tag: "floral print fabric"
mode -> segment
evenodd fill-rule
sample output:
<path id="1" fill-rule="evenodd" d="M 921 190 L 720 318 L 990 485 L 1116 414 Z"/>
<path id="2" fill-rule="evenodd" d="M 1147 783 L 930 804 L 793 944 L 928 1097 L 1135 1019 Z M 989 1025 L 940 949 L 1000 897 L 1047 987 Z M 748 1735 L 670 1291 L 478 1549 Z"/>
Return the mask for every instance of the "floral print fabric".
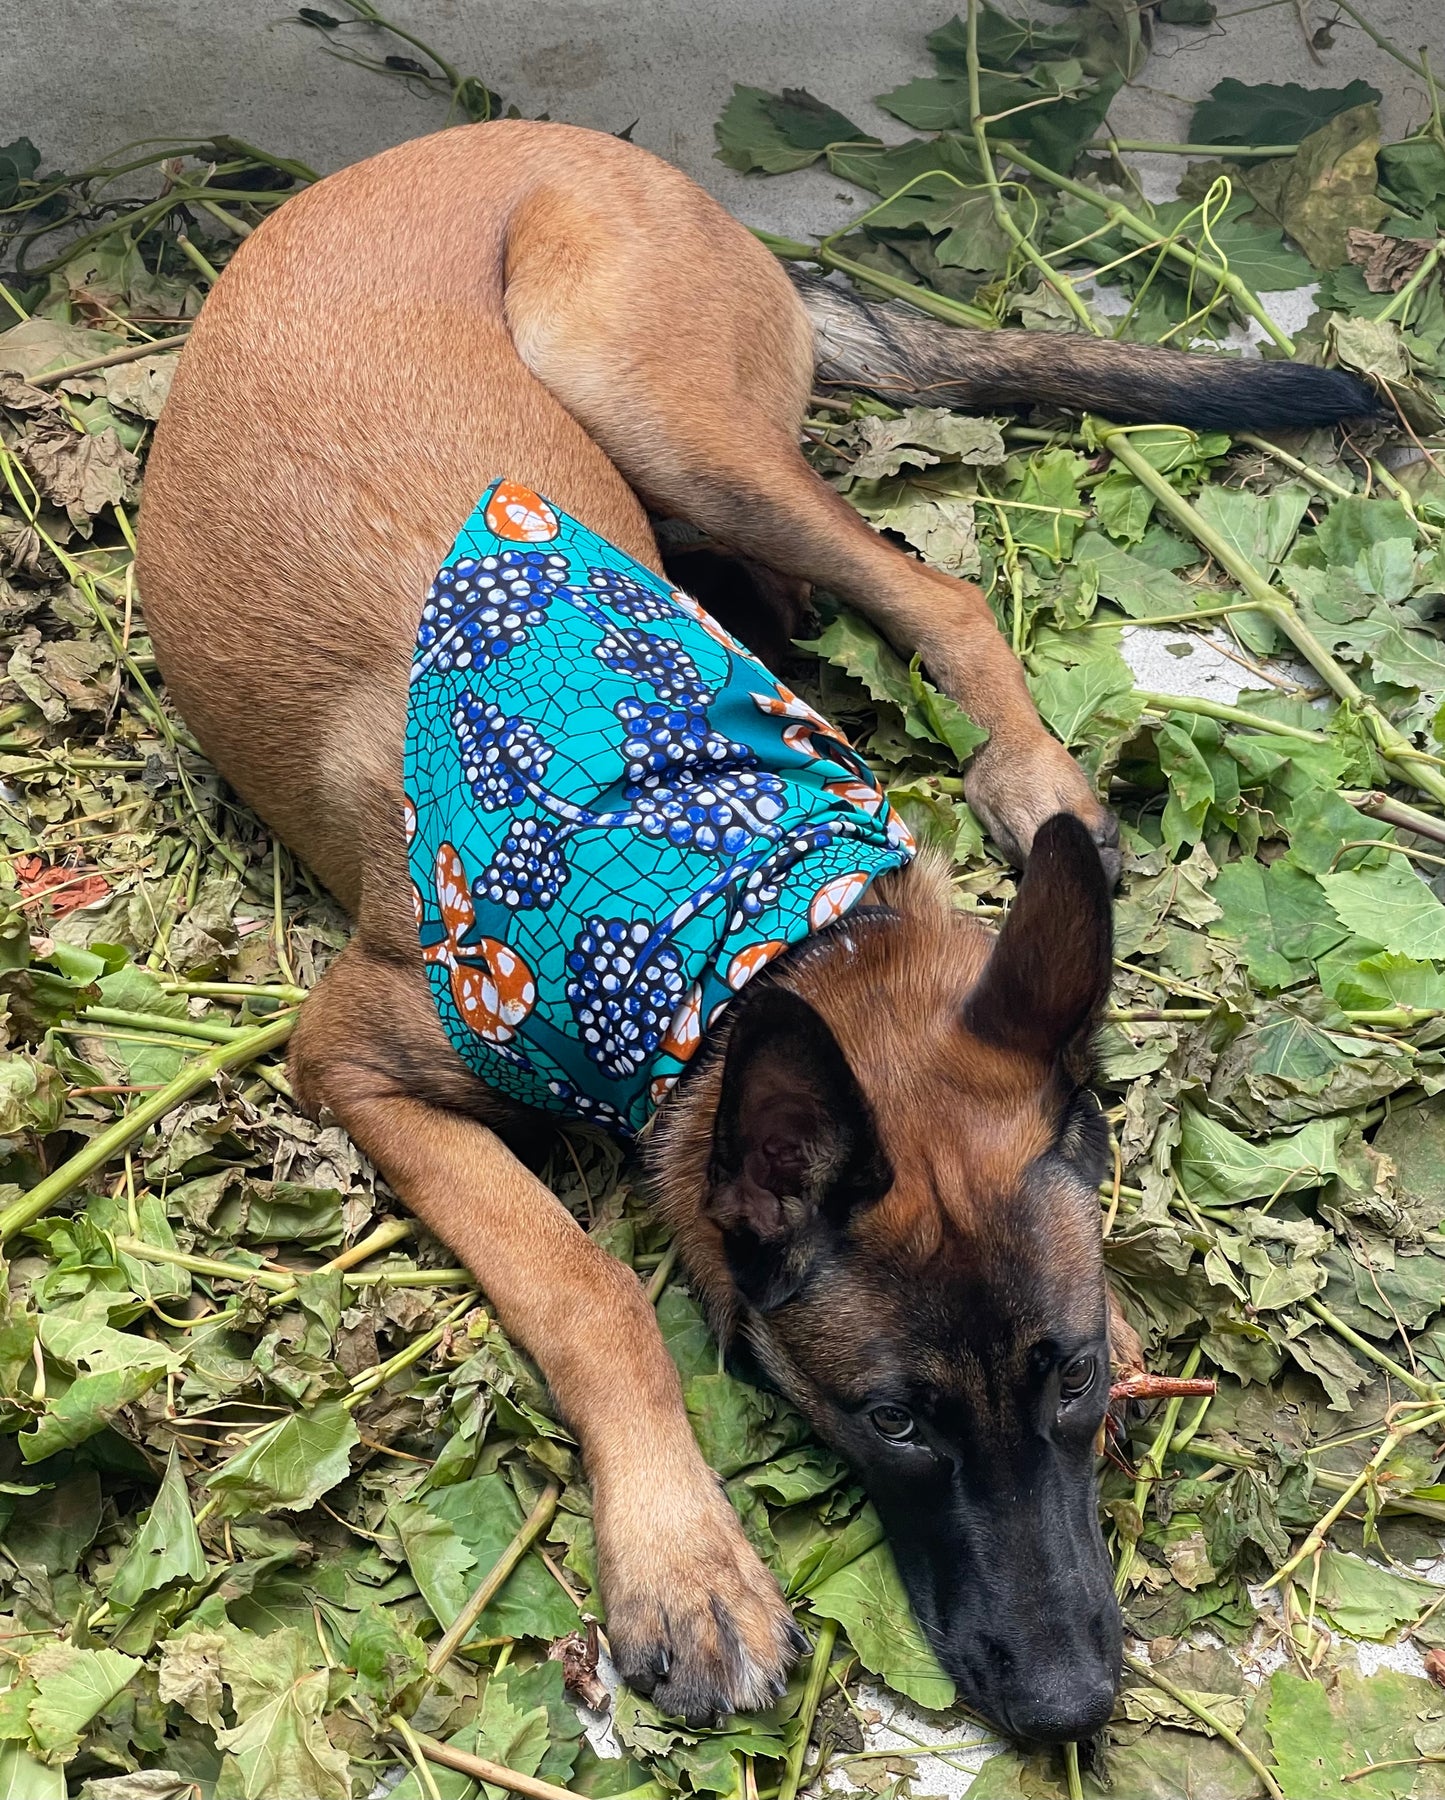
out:
<path id="1" fill-rule="evenodd" d="M 490 1086 L 534 1107 L 591 1119 L 626 1138 L 637 1132 L 674 1082 L 723 1007 L 768 961 L 854 907 L 878 873 L 909 861 L 914 846 L 865 765 L 839 733 L 777 681 L 691 599 L 532 492 L 504 480 L 483 495 L 427 594 L 412 660 L 404 777 L 410 867 L 422 953 L 439 1016 L 461 1058 Z"/>

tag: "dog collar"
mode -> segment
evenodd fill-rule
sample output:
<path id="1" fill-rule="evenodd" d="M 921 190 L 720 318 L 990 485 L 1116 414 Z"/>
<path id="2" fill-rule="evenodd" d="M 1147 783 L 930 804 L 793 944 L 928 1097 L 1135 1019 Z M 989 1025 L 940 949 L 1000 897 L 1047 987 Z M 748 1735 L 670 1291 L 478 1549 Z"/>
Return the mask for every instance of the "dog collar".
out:
<path id="1" fill-rule="evenodd" d="M 450 1043 L 488 1085 L 531 1107 L 591 1119 L 625 1138 L 642 1129 L 729 1000 L 776 956 L 855 908 L 879 873 L 910 861 L 914 844 L 865 764 L 840 733 L 780 683 L 691 598 L 528 489 L 500 480 L 481 498 L 425 597 L 411 668 L 404 771 L 405 818 L 419 938 L 432 995 Z"/>

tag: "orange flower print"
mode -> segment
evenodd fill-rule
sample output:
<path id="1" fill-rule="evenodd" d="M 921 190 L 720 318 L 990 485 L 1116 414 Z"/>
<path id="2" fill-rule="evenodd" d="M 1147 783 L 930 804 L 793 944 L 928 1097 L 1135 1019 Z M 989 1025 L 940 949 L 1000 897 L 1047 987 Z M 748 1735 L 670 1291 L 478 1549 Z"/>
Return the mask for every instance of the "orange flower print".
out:
<path id="1" fill-rule="evenodd" d="M 494 535 L 505 540 L 538 543 L 549 541 L 558 535 L 559 519 L 548 503 L 530 489 L 505 480 L 496 486 L 485 508 L 485 522 Z"/>
<path id="2" fill-rule="evenodd" d="M 476 919 L 460 855 L 451 843 L 442 843 L 436 859 L 436 898 L 447 933 L 444 941 L 424 948 L 424 960 L 448 968 L 453 999 L 466 1025 L 488 1043 L 507 1043 L 536 1005 L 536 985 L 530 968 L 509 945 L 486 936 L 464 947 L 459 940 L 471 930 Z"/>
<path id="3" fill-rule="evenodd" d="M 818 931 L 835 922 L 847 913 L 867 886 L 871 876 L 867 872 L 856 871 L 836 876 L 823 883 L 815 893 L 809 907 L 809 922 L 812 929 Z"/>
<path id="4" fill-rule="evenodd" d="M 729 987 L 736 991 L 742 987 L 775 957 L 788 948 L 788 944 L 780 939 L 746 946 L 731 957 L 727 965 L 725 977 Z"/>
<path id="5" fill-rule="evenodd" d="M 663 1051 L 681 1061 L 688 1061 L 700 1045 L 702 1033 L 701 1022 L 701 1007 L 702 993 L 700 984 L 694 983 L 684 996 L 671 1020 L 661 1045 Z"/>

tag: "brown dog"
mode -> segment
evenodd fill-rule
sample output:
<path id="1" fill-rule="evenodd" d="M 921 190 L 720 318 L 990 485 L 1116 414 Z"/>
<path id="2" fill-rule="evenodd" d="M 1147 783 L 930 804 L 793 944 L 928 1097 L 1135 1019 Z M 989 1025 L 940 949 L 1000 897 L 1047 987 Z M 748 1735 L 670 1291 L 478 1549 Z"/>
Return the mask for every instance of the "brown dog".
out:
<path id="1" fill-rule="evenodd" d="M 467 1069 L 444 1032 L 423 969 L 407 876 L 401 783 L 409 664 L 425 590 L 477 498 L 499 474 L 538 491 L 650 570 L 662 567 L 643 505 L 690 521 L 756 565 L 837 592 L 909 652 L 991 732 L 968 772 L 968 798 L 1002 846 L 1030 862 L 1018 901 L 998 941 L 952 909 L 944 875 L 921 860 L 878 881 L 864 906 L 773 964 L 722 1017 L 658 1118 L 649 1153 L 656 1189 L 715 1322 L 859 1469 L 891 1529 L 914 1604 L 944 1662 L 973 1702 L 1024 1736 L 1078 1738 L 1107 1717 L 1117 1680 L 1120 1627 L 1094 1507 L 1092 1445 L 1106 1399 L 1108 1346 L 1097 1198 L 1106 1134 L 1081 1084 L 1080 1047 L 1110 985 L 1109 815 L 1073 762 L 1043 729 L 979 590 L 930 570 L 876 534 L 805 465 L 797 435 L 815 369 L 814 326 L 779 264 L 694 185 L 639 148 L 560 125 L 508 122 L 448 131 L 343 171 L 299 195 L 242 247 L 199 318 L 156 437 L 143 509 L 139 575 L 159 658 L 173 695 L 217 767 L 353 912 L 357 933 L 308 1002 L 294 1043 L 293 1078 L 306 1105 L 334 1112 L 405 1200 L 475 1271 L 504 1324 L 538 1361 L 587 1458 L 611 1648 L 622 1672 L 670 1713 L 757 1706 L 774 1693 L 802 1640 L 691 1437 L 675 1373 L 636 1277 L 601 1251 L 511 1149 L 528 1121 Z M 1043 396 L 1193 420 L 1331 418 L 1369 405 L 1349 378 L 1049 339 L 1049 379 L 1020 333 L 974 338 L 817 287 L 809 295 L 827 373 L 884 391 L 996 403 Z"/>

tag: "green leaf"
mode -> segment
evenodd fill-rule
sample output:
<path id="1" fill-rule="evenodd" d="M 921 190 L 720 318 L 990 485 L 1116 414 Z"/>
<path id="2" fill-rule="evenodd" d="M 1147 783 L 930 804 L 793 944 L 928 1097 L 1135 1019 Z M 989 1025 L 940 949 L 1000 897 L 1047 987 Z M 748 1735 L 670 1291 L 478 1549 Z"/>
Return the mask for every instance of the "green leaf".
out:
<path id="1" fill-rule="evenodd" d="M 910 737 L 942 744 L 962 760 L 988 737 L 959 706 L 925 680 L 916 662 L 908 666 L 878 634 L 852 613 L 841 612 L 815 641 L 799 641 L 799 648 L 816 653 L 860 680 L 872 697 L 898 706 Z"/>
<path id="2" fill-rule="evenodd" d="M 1141 717 L 1144 703 L 1135 696 L 1132 676 L 1101 661 L 1091 661 L 1069 669 L 1052 666 L 1030 679 L 1030 688 L 1041 715 L 1052 731 L 1068 748 L 1120 738 Z"/>
<path id="3" fill-rule="evenodd" d="M 438 1521 L 449 1526 L 472 1559 L 462 1598 L 468 1598 L 518 1533 L 525 1516 L 508 1480 L 498 1471 L 427 1493 L 422 1506 Z M 577 1610 L 534 1553 L 525 1555 L 483 1614 L 476 1628 L 478 1635 L 501 1635 L 553 1639 L 578 1627 Z M 442 1625 L 450 1625 L 460 1602 L 447 1617 L 437 1615 Z"/>
<path id="4" fill-rule="evenodd" d="M 78 1649 L 68 1644 L 56 1644 L 34 1653 L 29 1659 L 29 1671 L 38 1691 L 29 1708 L 29 1721 L 35 1744 L 48 1761 L 63 1761 L 75 1754 L 82 1731 L 127 1685 L 142 1667 L 139 1661 L 114 1650 Z"/>
<path id="5" fill-rule="evenodd" d="M 303 1511 L 350 1474 L 349 1452 L 360 1442 L 350 1414 L 339 1402 L 327 1401 L 307 1413 L 286 1416 L 206 1477 L 206 1484 L 218 1499 L 220 1516 L 233 1518 L 249 1512 Z"/>
<path id="6" fill-rule="evenodd" d="M 731 97 L 714 128 L 718 143 L 717 158 L 737 170 L 776 173 L 802 168 L 817 160 L 831 144 L 854 141 L 877 142 L 843 115 L 802 89 L 785 89 L 779 94 L 735 83 Z"/>
<path id="7" fill-rule="evenodd" d="M 1380 151 L 1379 164 L 1382 181 L 1406 206 L 1424 209 L 1434 206 L 1445 194 L 1445 148 L 1431 138 L 1422 137 L 1386 146 Z"/>
<path id="8" fill-rule="evenodd" d="M 1285 1668 L 1269 1677 L 1267 1713 L 1276 1780 L 1291 1800 L 1337 1800 L 1338 1796 L 1363 1793 L 1375 1800 L 1399 1800 L 1412 1791 L 1418 1768 L 1415 1738 L 1422 1709 L 1435 1710 L 1429 1683 L 1385 1668 L 1366 1679 L 1347 1667 L 1339 1669 L 1329 1683 L 1308 1680 Z M 1374 1763 L 1387 1765 L 1363 1776 L 1354 1773 Z"/>
<path id="9" fill-rule="evenodd" d="M 759 1389 L 721 1372 L 694 1376 L 684 1384 L 684 1398 L 692 1427 L 706 1460 L 723 1478 L 768 1459 L 799 1441 L 805 1429 L 799 1416 Z"/>
<path id="10" fill-rule="evenodd" d="M 1314 1120 L 1298 1131 L 1251 1143 L 1196 1107 L 1186 1103 L 1182 1110 L 1182 1123 L 1175 1166 L 1184 1189 L 1198 1205 L 1226 1206 L 1318 1186 L 1339 1171 L 1339 1141 L 1349 1121 L 1339 1118 Z"/>
<path id="11" fill-rule="evenodd" d="M 175 1581 L 199 1582 L 206 1574 L 206 1559 L 192 1513 L 187 1486 L 177 1447 L 173 1445 L 157 1498 L 115 1574 L 105 1598 L 114 1612 L 130 1612 L 146 1595 Z"/>
<path id="12" fill-rule="evenodd" d="M 883 1679 L 887 1685 L 925 1707 L 939 1709 L 951 1706 L 955 1697 L 954 1684 L 939 1666 L 913 1619 L 891 1550 L 880 1544 L 809 1588 L 807 1597 L 814 1611 L 843 1625 L 862 1664 Z"/>
<path id="13" fill-rule="evenodd" d="M 1351 1010 L 1375 1010 L 1402 1006 L 1423 1009 L 1445 1009 L 1445 974 L 1436 965 L 1394 953 L 1382 951 L 1346 965 L 1326 985 L 1338 1005 Z"/>
<path id="14" fill-rule="evenodd" d="M 1264 494 L 1210 484 L 1202 489 L 1194 504 L 1201 517 L 1260 575 L 1268 578 L 1287 553 L 1311 498 L 1308 488 L 1292 482 Z"/>
<path id="15" fill-rule="evenodd" d="M 35 1758 L 20 1742 L 0 1742 L 0 1800 L 66 1800 L 67 1785 L 63 1768 L 49 1766 Z"/>
<path id="16" fill-rule="evenodd" d="M 389 1521 L 401 1540 L 412 1575 L 435 1619 L 445 1628 L 451 1624 L 480 1580 L 467 1581 L 468 1573 L 476 1567 L 477 1558 L 447 1519 L 441 1518 L 420 1502 L 396 1502 L 389 1511 Z"/>
<path id="17" fill-rule="evenodd" d="M 1348 935 L 1319 880 L 1285 857 L 1267 865 L 1246 858 L 1227 864 L 1208 891 L 1221 910 L 1221 917 L 1209 925 L 1210 934 L 1240 946 L 1254 981 L 1267 988 L 1288 988 L 1308 975 L 1310 962 L 1330 950 Z"/>
<path id="18" fill-rule="evenodd" d="M 1404 858 L 1395 858 L 1384 868 L 1358 868 L 1318 878 L 1339 921 L 1356 935 L 1404 957 L 1425 962 L 1445 959 L 1445 908 Z"/>
<path id="19" fill-rule="evenodd" d="M 1228 77 L 1212 88 L 1210 97 L 1196 106 L 1187 135 L 1188 142 L 1249 145 L 1297 143 L 1339 114 L 1371 102 L 1378 104 L 1382 97 L 1379 91 L 1358 78 L 1341 89 L 1307 89 L 1295 83 L 1247 85 Z"/>

